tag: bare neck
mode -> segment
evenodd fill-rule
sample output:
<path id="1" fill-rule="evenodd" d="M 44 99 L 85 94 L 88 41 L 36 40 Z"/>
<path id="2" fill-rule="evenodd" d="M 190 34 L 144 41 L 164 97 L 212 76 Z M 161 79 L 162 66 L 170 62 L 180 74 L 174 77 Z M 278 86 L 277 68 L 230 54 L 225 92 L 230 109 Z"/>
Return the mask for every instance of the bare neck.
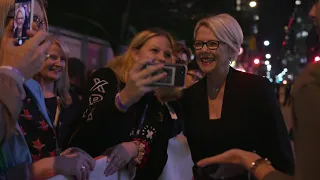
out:
<path id="1" fill-rule="evenodd" d="M 41 79 L 40 83 L 44 97 L 44 98 L 48 98 L 55 97 L 56 95 L 54 89 L 54 81 L 50 81 L 42 79 Z"/>

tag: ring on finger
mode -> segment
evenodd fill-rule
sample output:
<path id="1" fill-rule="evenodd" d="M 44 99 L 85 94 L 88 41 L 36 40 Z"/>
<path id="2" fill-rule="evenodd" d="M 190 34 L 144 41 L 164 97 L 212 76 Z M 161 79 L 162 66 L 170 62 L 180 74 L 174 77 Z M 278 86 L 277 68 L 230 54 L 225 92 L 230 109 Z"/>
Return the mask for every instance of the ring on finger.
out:
<path id="1" fill-rule="evenodd" d="M 87 168 L 85 166 L 81 166 L 81 170 L 85 170 Z"/>

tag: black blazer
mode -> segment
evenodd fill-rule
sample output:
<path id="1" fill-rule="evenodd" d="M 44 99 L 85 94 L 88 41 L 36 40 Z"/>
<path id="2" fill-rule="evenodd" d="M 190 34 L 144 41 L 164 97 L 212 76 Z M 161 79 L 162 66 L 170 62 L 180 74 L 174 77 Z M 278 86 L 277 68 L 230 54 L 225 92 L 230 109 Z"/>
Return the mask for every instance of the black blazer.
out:
<path id="1" fill-rule="evenodd" d="M 289 138 L 279 104 L 277 100 L 271 84 L 267 79 L 256 75 L 241 72 L 231 68 L 227 77 L 224 95 L 221 119 L 217 120 L 209 120 L 208 101 L 206 85 L 206 77 L 185 91 L 181 101 L 184 113 L 185 121 L 185 135 L 187 136 L 193 160 L 195 163 L 204 158 L 216 155 L 230 149 L 236 148 L 255 152 L 263 157 L 267 157 L 272 163 L 276 169 L 289 174 L 293 174 L 294 168 L 294 160 Z"/>

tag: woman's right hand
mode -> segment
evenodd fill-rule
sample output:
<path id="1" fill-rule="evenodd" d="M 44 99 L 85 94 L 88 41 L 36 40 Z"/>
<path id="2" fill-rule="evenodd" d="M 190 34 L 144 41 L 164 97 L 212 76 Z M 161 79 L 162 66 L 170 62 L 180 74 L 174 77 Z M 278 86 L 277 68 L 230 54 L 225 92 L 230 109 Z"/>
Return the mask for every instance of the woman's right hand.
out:
<path id="1" fill-rule="evenodd" d="M 30 36 L 30 39 L 26 41 L 23 45 L 19 46 L 14 45 L 17 40 L 13 38 L 13 21 L 10 21 L 9 25 L 6 27 L 3 38 L 2 37 L 1 43 L 2 59 L 3 61 L 1 65 L 14 67 L 19 70 L 26 80 L 32 78 L 35 74 L 39 72 L 41 68 L 46 56 L 46 51 L 50 48 L 51 42 L 47 40 L 49 33 L 43 30 L 39 31 L 34 30 L 32 31 L 28 31 L 28 35 Z"/>
<path id="2" fill-rule="evenodd" d="M 85 180 L 89 179 L 90 172 L 94 169 L 95 163 L 94 159 L 91 156 L 84 152 L 74 152 L 76 153 L 72 153 L 61 156 L 57 156 L 56 159 L 54 166 L 55 172 L 57 174 L 68 175 L 75 176 L 77 180 Z"/>
<path id="3" fill-rule="evenodd" d="M 165 77 L 166 73 L 164 72 L 160 74 L 153 76 L 151 76 L 151 74 L 157 71 L 162 69 L 164 66 L 164 64 L 150 65 L 145 68 L 142 68 L 149 62 L 151 62 L 151 60 L 138 60 L 133 66 L 129 72 L 128 77 L 125 88 L 120 92 L 120 94 L 121 100 L 124 105 L 128 107 L 139 100 L 143 95 L 154 90 L 156 88 L 152 87 L 148 87 L 148 85 L 161 79 Z"/>

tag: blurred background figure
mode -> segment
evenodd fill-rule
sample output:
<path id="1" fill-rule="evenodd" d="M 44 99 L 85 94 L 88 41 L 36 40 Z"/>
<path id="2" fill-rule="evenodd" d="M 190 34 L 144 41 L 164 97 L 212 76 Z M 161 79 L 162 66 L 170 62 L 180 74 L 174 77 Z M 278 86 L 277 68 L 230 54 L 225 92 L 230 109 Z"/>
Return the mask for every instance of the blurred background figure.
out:
<path id="1" fill-rule="evenodd" d="M 185 45 L 181 43 L 177 42 L 176 42 L 174 46 L 173 51 L 174 58 L 176 62 L 176 63 L 181 64 L 183 64 L 188 65 L 191 61 L 191 57 L 192 53 L 190 48 L 189 48 Z"/>
<path id="2" fill-rule="evenodd" d="M 80 96 L 83 96 L 83 87 L 85 80 L 85 66 L 83 62 L 80 59 L 72 57 L 68 59 L 68 70 L 70 87 L 72 92 L 76 93 Z"/>
<path id="3" fill-rule="evenodd" d="M 94 69 L 87 71 L 85 79 L 87 81 L 96 70 L 97 69 Z"/>
<path id="4" fill-rule="evenodd" d="M 196 83 L 204 77 L 202 76 L 204 76 L 199 67 L 196 61 L 191 61 L 188 65 L 188 70 L 186 78 L 186 88 L 188 88 L 194 84 Z"/>

